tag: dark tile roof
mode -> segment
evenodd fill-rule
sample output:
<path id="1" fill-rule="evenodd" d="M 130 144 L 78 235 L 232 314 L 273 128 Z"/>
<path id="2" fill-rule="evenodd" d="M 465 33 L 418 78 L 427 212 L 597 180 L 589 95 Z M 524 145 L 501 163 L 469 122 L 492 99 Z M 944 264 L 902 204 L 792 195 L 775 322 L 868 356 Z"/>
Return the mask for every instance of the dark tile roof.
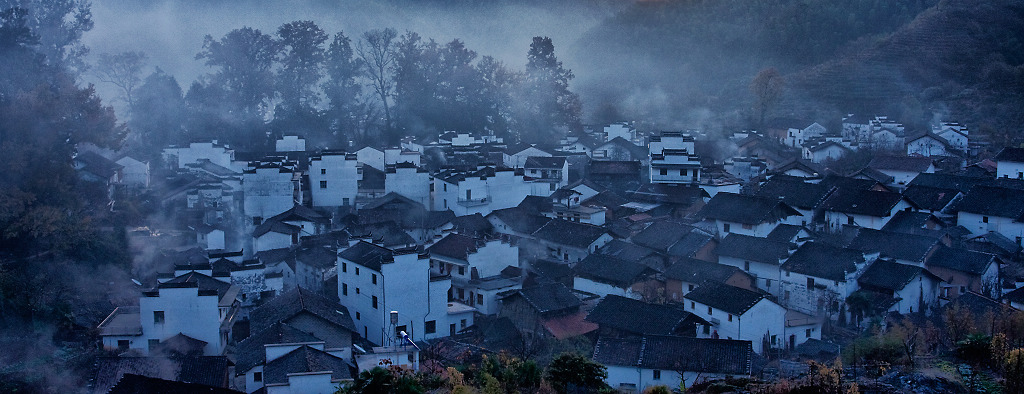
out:
<path id="1" fill-rule="evenodd" d="M 563 280 L 571 278 L 573 271 L 569 265 L 562 262 L 545 260 L 540 260 L 530 263 L 530 270 L 538 275 L 555 282 L 560 282 Z"/>
<path id="2" fill-rule="evenodd" d="M 799 212 L 787 204 L 771 198 L 758 197 L 724 192 L 719 192 L 696 214 L 700 218 L 747 224 L 757 224 L 778 222 L 790 216 L 800 216 Z"/>
<path id="3" fill-rule="evenodd" d="M 75 156 L 74 161 L 81 163 L 81 169 L 103 178 L 109 178 L 116 174 L 118 170 L 122 169 L 124 167 L 92 151 L 86 151 Z"/>
<path id="4" fill-rule="evenodd" d="M 339 252 L 338 256 L 343 259 L 379 272 L 383 263 L 389 262 L 393 261 L 393 254 L 392 250 L 370 243 L 364 241 L 360 241 L 354 245 Z"/>
<path id="5" fill-rule="evenodd" d="M 416 242 L 400 225 L 393 221 L 377 222 L 379 223 L 351 225 L 345 229 L 351 237 L 358 238 L 369 238 L 376 244 L 391 247 L 403 246 L 415 244 Z"/>
<path id="6" fill-rule="evenodd" d="M 276 220 L 267 220 L 259 225 L 253 232 L 253 237 L 260 237 L 268 233 L 272 232 L 289 235 L 299 234 L 302 229 L 298 226 L 286 223 Z"/>
<path id="7" fill-rule="evenodd" d="M 837 247 L 818 242 L 806 242 L 797 249 L 793 254 L 781 267 L 785 271 L 795 272 L 813 277 L 845 282 L 847 273 L 855 272 L 858 264 L 865 262 L 862 252 L 857 250 Z"/>
<path id="8" fill-rule="evenodd" d="M 525 300 L 539 313 L 543 314 L 564 311 L 580 307 L 583 302 L 569 288 L 560 283 L 550 283 L 528 288 L 521 289 L 513 294 L 521 296 Z"/>
<path id="9" fill-rule="evenodd" d="M 431 254 L 437 255 L 463 261 L 467 261 L 469 255 L 477 251 L 478 241 L 474 238 L 459 234 L 451 233 L 435 243 L 426 250 Z"/>
<path id="10" fill-rule="evenodd" d="M 886 174 L 877 169 L 870 167 L 866 167 L 851 175 L 857 178 L 862 178 L 872 180 L 882 184 L 890 184 L 894 182 L 895 178 L 892 176 Z"/>
<path id="11" fill-rule="evenodd" d="M 160 342 L 161 343 L 152 350 L 156 352 L 163 352 L 160 354 L 171 355 L 194 356 L 202 356 L 205 347 L 207 346 L 208 342 L 193 338 L 183 334 L 179 333 Z"/>
<path id="12" fill-rule="evenodd" d="M 824 210 L 849 214 L 855 214 L 878 217 L 885 217 L 892 214 L 892 210 L 904 198 L 898 193 L 860 189 L 840 188 L 835 191 L 823 202 L 822 207 Z"/>
<path id="13" fill-rule="evenodd" d="M 961 308 L 970 311 L 975 319 L 981 319 L 990 313 L 997 317 L 1015 310 L 988 297 L 974 292 L 969 291 L 959 296 L 950 302 L 943 306 L 943 310 L 947 310 L 955 308 Z"/>
<path id="14" fill-rule="evenodd" d="M 331 371 L 332 381 L 353 379 L 352 372 L 347 362 L 343 359 L 308 346 L 302 346 L 267 363 L 264 369 L 264 384 L 288 383 L 288 374 L 312 372 L 320 372 Z"/>
<path id="15" fill-rule="evenodd" d="M 482 215 L 479 213 L 474 213 L 476 214 L 459 216 L 452 219 L 451 222 L 455 231 L 470 235 L 477 235 L 491 232 L 493 228 L 492 224 Z"/>
<path id="16" fill-rule="evenodd" d="M 225 388 L 193 383 L 187 383 L 133 374 L 124 374 L 114 387 L 105 393 L 112 394 L 147 394 L 151 393 L 172 394 L 186 394 L 199 393 L 222 394 L 237 394 L 241 392 Z"/>
<path id="17" fill-rule="evenodd" d="M 616 161 L 596 160 L 590 163 L 589 174 L 593 175 L 602 176 L 616 175 L 621 176 L 639 176 L 641 164 L 639 161 Z"/>
<path id="18" fill-rule="evenodd" d="M 524 164 L 524 168 L 533 168 L 556 169 L 561 169 L 565 165 L 566 159 L 565 157 L 557 157 L 555 156 L 551 157 L 531 156 L 527 158 Z"/>
<path id="19" fill-rule="evenodd" d="M 380 190 L 385 189 L 385 181 L 386 173 L 373 167 L 365 164 L 362 168 L 361 178 L 358 182 L 358 188 L 363 189 Z"/>
<path id="20" fill-rule="evenodd" d="M 787 241 L 783 242 L 775 241 L 766 238 L 762 238 L 739 234 L 730 233 L 724 238 L 719 243 L 716 250 L 719 256 L 726 256 L 750 261 L 777 265 L 781 264 L 779 259 L 784 259 L 789 256 L 791 243 Z"/>
<path id="21" fill-rule="evenodd" d="M 197 285 L 200 291 L 216 291 L 218 297 L 224 297 L 227 292 L 231 288 L 231 284 L 222 281 L 201 273 L 193 271 L 183 274 L 163 283 L 159 284 L 158 287 L 170 287 L 175 285 L 188 284 Z"/>
<path id="22" fill-rule="evenodd" d="M 650 203 L 670 204 L 688 206 L 705 197 L 710 198 L 709 194 L 697 185 L 679 185 L 657 184 L 644 183 L 635 190 L 629 193 L 626 197 L 634 201 Z"/>
<path id="23" fill-rule="evenodd" d="M 871 264 L 858 279 L 858 283 L 865 288 L 875 290 L 883 290 L 895 292 L 901 290 L 915 278 L 919 275 L 923 273 L 927 276 L 935 277 L 922 267 L 911 265 L 897 263 L 893 261 L 880 259 Z"/>
<path id="24" fill-rule="evenodd" d="M 1004 147 L 994 158 L 995 161 L 1000 161 L 1019 162 L 1024 163 L 1024 148 L 1010 147 Z"/>
<path id="25" fill-rule="evenodd" d="M 296 259 L 304 264 L 321 269 L 329 269 L 337 266 L 337 252 L 334 248 L 318 246 L 300 248 L 296 252 Z"/>
<path id="26" fill-rule="evenodd" d="M 678 280 L 690 283 L 702 283 L 708 281 L 724 283 L 736 274 L 741 274 L 746 275 L 746 273 L 737 267 L 689 258 L 683 258 L 665 270 L 664 274 L 665 278 Z"/>
<path id="27" fill-rule="evenodd" d="M 703 239 L 702 245 L 710 240 L 711 235 L 690 225 L 672 221 L 664 220 L 658 220 L 653 222 L 644 229 L 631 237 L 631 241 L 638 245 L 661 251 L 668 251 L 675 245 L 683 241 L 692 234 L 700 236 L 686 241 L 687 242 L 698 242 Z"/>
<path id="28" fill-rule="evenodd" d="M 287 320 L 303 312 L 307 312 L 340 327 L 352 332 L 356 332 L 351 316 L 346 307 L 330 300 L 319 294 L 300 288 L 296 288 L 271 299 L 250 313 L 251 327 L 252 332 L 257 332 L 268 328 L 274 324 Z"/>
<path id="29" fill-rule="evenodd" d="M 899 211 L 883 226 L 881 230 L 891 232 L 925 235 L 929 233 L 921 231 L 929 229 L 925 228 L 931 223 L 936 223 L 940 226 L 944 226 L 939 218 L 930 213 L 925 212 Z"/>
<path id="30" fill-rule="evenodd" d="M 620 136 L 618 136 L 597 147 L 599 148 L 605 145 L 616 145 L 623 148 L 627 150 L 636 158 L 646 157 L 649 152 L 645 147 L 639 146 L 627 140 Z"/>
<path id="31" fill-rule="evenodd" d="M 553 203 L 549 197 L 537 196 L 526 196 L 516 207 L 520 208 L 537 215 L 552 211 Z"/>
<path id="32" fill-rule="evenodd" d="M 801 231 L 805 231 L 805 228 L 802 226 L 786 224 L 778 224 L 766 237 L 767 239 L 779 242 L 792 242 L 799 235 Z"/>
<path id="33" fill-rule="evenodd" d="M 218 387 L 224 387 L 227 382 L 229 361 L 225 356 L 199 356 L 197 357 L 99 357 L 96 362 L 96 379 L 95 384 L 96 392 L 106 392 L 111 388 L 126 374 L 132 374 L 174 381 Z"/>
<path id="34" fill-rule="evenodd" d="M 939 189 L 954 190 L 966 193 L 975 186 L 981 184 L 987 185 L 992 183 L 992 178 L 986 177 L 974 177 L 951 174 L 933 173 L 923 173 L 916 176 L 908 185 L 913 186 L 931 187 Z"/>
<path id="35" fill-rule="evenodd" d="M 615 239 L 602 246 L 597 252 L 624 260 L 637 262 L 649 257 L 654 256 L 663 259 L 654 249 L 628 242 L 619 239 Z"/>
<path id="36" fill-rule="evenodd" d="M 1003 217 L 1012 219 L 1016 221 L 1024 220 L 1024 194 L 1017 190 L 979 185 L 971 189 L 967 194 L 957 205 L 958 211 L 983 215 Z"/>
<path id="37" fill-rule="evenodd" d="M 559 219 L 554 219 L 549 221 L 531 235 L 537 238 L 554 243 L 585 249 L 601 237 L 607 233 L 602 227 L 584 223 L 580 223 Z"/>
<path id="38" fill-rule="evenodd" d="M 991 254 L 964 249 L 941 247 L 933 253 L 931 257 L 925 262 L 926 266 L 931 267 L 939 267 L 976 275 L 980 275 L 984 274 L 991 264 L 998 264 L 996 256 Z"/>
<path id="39" fill-rule="evenodd" d="M 640 338 L 624 339 L 600 338 L 595 347 L 594 360 L 605 365 L 636 366 L 645 369 L 655 369 L 673 371 L 685 371 L 732 375 L 750 375 L 753 354 L 751 342 L 747 341 L 651 335 Z"/>
<path id="40" fill-rule="evenodd" d="M 718 282 L 706 282 L 685 295 L 684 298 L 736 315 L 741 315 L 760 301 L 766 298 L 764 294 Z"/>
<path id="41" fill-rule="evenodd" d="M 794 207 L 801 209 L 812 209 L 818 207 L 828 196 L 834 189 L 830 186 L 799 181 L 795 181 L 790 178 L 773 177 L 758 189 L 756 196 L 771 198 L 776 198 Z"/>
<path id="42" fill-rule="evenodd" d="M 586 320 L 597 324 L 603 328 L 610 328 L 638 335 L 674 335 L 683 323 L 699 321 L 706 323 L 701 319 L 677 306 L 662 304 L 652 304 L 630 298 L 613 295 L 608 295 L 595 306 L 589 313 Z"/>
<path id="43" fill-rule="evenodd" d="M 574 269 L 576 276 L 622 288 L 626 288 L 655 274 L 654 270 L 640 263 L 623 260 L 608 255 L 596 254 L 591 254 L 578 263 Z"/>
<path id="44" fill-rule="evenodd" d="M 236 373 L 243 373 L 255 367 L 264 363 L 266 358 L 265 345 L 272 344 L 305 343 L 324 341 L 315 336 L 282 322 L 276 322 L 266 328 L 251 335 L 238 343 L 236 355 Z"/>
<path id="45" fill-rule="evenodd" d="M 1010 302 L 1019 303 L 1024 303 L 1024 287 L 1020 287 L 1003 295 L 1002 300 Z"/>
<path id="46" fill-rule="evenodd" d="M 924 262 L 925 258 L 940 244 L 937 238 L 929 236 L 900 233 L 864 228 L 859 228 L 856 235 L 846 247 L 868 253 L 878 252 L 884 257 L 888 257 L 915 262 Z"/>
<path id="47" fill-rule="evenodd" d="M 921 209 L 933 211 L 940 211 L 951 203 L 960 193 L 954 189 L 944 189 L 925 186 L 909 185 L 903 192 L 903 197 Z"/>
<path id="48" fill-rule="evenodd" d="M 850 177 L 846 177 L 830 174 L 819 182 L 823 186 L 851 189 L 861 189 L 865 190 L 870 189 L 879 184 L 877 181 L 868 179 L 859 179 Z"/>
<path id="49" fill-rule="evenodd" d="M 880 155 L 875 157 L 869 162 L 868 167 L 878 170 L 888 170 L 920 173 L 926 171 L 932 164 L 932 160 L 927 157 L 903 156 L 884 156 Z"/>
<path id="50" fill-rule="evenodd" d="M 508 226 L 513 231 L 524 234 L 531 234 L 535 232 L 546 224 L 552 219 L 532 213 L 522 208 L 515 207 L 515 208 L 500 209 L 491 212 L 490 216 L 492 215 Z"/>

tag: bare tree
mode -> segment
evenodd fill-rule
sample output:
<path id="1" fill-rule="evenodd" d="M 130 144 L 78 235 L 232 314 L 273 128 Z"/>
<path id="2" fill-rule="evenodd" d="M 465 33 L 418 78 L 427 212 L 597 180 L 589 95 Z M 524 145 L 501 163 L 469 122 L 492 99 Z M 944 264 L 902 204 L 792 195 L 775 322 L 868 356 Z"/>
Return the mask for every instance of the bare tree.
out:
<path id="1" fill-rule="evenodd" d="M 357 54 L 364 67 L 365 76 L 370 80 L 375 92 L 381 101 L 384 117 L 384 129 L 386 133 L 390 133 L 391 127 L 391 115 L 388 99 L 394 92 L 394 81 L 393 77 L 395 57 L 395 40 L 398 34 L 393 28 L 370 30 L 364 33 L 357 49 Z"/>
<path id="2" fill-rule="evenodd" d="M 754 96 L 755 100 L 754 109 L 756 112 L 759 120 L 758 127 L 763 127 L 766 115 L 777 103 L 782 95 L 784 85 L 784 81 L 779 71 L 774 68 L 768 68 L 759 72 L 750 84 L 750 89 Z"/>
<path id="3" fill-rule="evenodd" d="M 141 84 L 142 80 L 141 75 L 148 58 L 145 53 L 138 51 L 127 51 L 122 53 L 114 54 L 105 53 L 100 54 L 95 69 L 95 71 L 100 81 L 113 84 L 121 90 L 130 110 L 133 106 L 134 102 L 133 97 L 133 93 L 136 87 Z"/>

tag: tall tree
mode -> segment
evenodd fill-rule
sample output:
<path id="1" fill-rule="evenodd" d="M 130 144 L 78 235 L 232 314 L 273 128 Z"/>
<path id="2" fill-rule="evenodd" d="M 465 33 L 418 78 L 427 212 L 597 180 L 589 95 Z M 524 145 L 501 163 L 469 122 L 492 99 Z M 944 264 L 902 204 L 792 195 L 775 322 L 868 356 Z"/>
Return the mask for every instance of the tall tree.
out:
<path id="1" fill-rule="evenodd" d="M 391 28 L 370 30 L 364 33 L 357 50 L 358 55 L 364 66 L 365 75 L 370 81 L 375 93 L 379 99 L 383 110 L 384 120 L 382 126 L 387 141 L 392 143 L 397 141 L 397 137 L 392 131 L 392 120 L 389 99 L 394 94 L 394 83 L 395 41 L 398 32 Z"/>
<path id="2" fill-rule="evenodd" d="M 329 37 L 321 28 L 311 21 L 297 21 L 283 24 L 277 32 L 282 50 L 280 61 L 281 66 L 277 74 L 280 92 L 283 106 L 292 112 L 297 111 L 309 112 L 317 104 L 318 98 L 316 90 L 319 82 L 323 76 L 323 65 L 326 56 L 324 46 Z"/>
<path id="3" fill-rule="evenodd" d="M 558 393 L 570 392 L 594 392 L 607 387 L 604 381 L 607 376 L 607 370 L 605 366 L 579 354 L 571 353 L 564 353 L 555 357 L 548 367 L 545 378 Z"/>
<path id="4" fill-rule="evenodd" d="M 106 53 L 100 54 L 96 65 L 94 69 L 97 75 L 102 82 L 109 83 L 121 90 L 121 94 L 128 105 L 130 111 L 133 109 L 134 100 L 133 94 L 136 88 L 141 82 L 142 68 L 146 65 L 147 57 L 145 53 L 138 51 L 127 51 L 122 53 L 112 54 Z"/>
<path id="5" fill-rule="evenodd" d="M 182 138 L 181 131 L 185 109 L 185 103 L 182 90 L 175 78 L 158 68 L 146 78 L 136 91 L 134 105 L 134 113 L 129 122 L 132 134 L 128 142 L 131 146 L 155 156 L 167 144 L 188 142 Z"/>
<path id="6" fill-rule="evenodd" d="M 264 34 L 258 29 L 245 27 L 231 31 L 219 40 L 207 35 L 204 40 L 203 50 L 196 55 L 196 60 L 205 60 L 206 65 L 219 68 L 218 72 L 212 75 L 209 82 L 218 86 L 226 92 L 240 110 L 250 114 L 259 114 L 261 106 L 267 100 L 273 97 L 274 89 L 272 68 L 279 52 L 277 43 L 271 36 Z"/>
<path id="7" fill-rule="evenodd" d="M 776 106 L 782 95 L 784 84 L 783 76 L 774 68 L 768 68 L 759 72 L 752 81 L 749 88 L 754 96 L 754 110 L 758 120 L 758 127 L 763 127 L 766 116 L 770 110 Z"/>
<path id="8" fill-rule="evenodd" d="M 537 140 L 549 140 L 555 136 L 559 128 L 574 130 L 581 126 L 580 119 L 582 108 L 579 96 L 569 90 L 569 82 L 574 78 L 574 74 L 563 66 L 556 56 L 552 40 L 547 37 L 534 37 L 528 52 L 524 88 L 526 111 L 520 119 L 528 137 Z"/>
<path id="9" fill-rule="evenodd" d="M 94 27 L 89 0 L 0 0 L 0 10 L 15 8 L 21 8 L 27 11 L 27 26 L 38 39 L 35 48 L 37 52 L 45 57 L 47 64 L 62 67 L 73 76 L 86 69 L 84 58 L 89 49 L 81 43 L 81 36 Z"/>
<path id="10" fill-rule="evenodd" d="M 356 129 L 355 121 L 361 87 L 355 79 L 360 76 L 362 64 L 355 57 L 350 38 L 342 32 L 337 32 L 334 37 L 326 53 L 325 69 L 327 78 L 323 85 L 323 91 L 329 102 L 327 114 L 332 132 L 336 134 L 352 133 Z"/>

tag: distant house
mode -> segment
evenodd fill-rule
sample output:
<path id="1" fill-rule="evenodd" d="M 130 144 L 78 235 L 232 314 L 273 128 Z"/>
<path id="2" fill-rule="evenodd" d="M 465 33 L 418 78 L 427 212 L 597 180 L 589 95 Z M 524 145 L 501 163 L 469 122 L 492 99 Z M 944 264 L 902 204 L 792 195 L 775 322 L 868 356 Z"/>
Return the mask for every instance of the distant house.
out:
<path id="1" fill-rule="evenodd" d="M 783 242 L 740 234 L 729 234 L 719 242 L 717 252 L 720 264 L 735 267 L 753 276 L 756 287 L 775 295 L 781 295 L 781 272 L 780 267 L 797 245 L 787 241 Z"/>
<path id="2" fill-rule="evenodd" d="M 561 283 L 550 283 L 522 289 L 503 295 L 499 316 L 510 318 L 525 338 L 544 338 L 565 339 L 585 334 L 597 330 L 597 324 L 585 320 L 587 313 L 583 308 L 584 302 L 579 295 Z"/>
<path id="3" fill-rule="evenodd" d="M 630 339 L 600 338 L 595 346 L 594 360 L 607 368 L 608 375 L 605 381 L 610 387 L 626 392 L 642 392 L 648 387 L 661 385 L 671 387 L 689 387 L 698 382 L 731 376 L 736 377 L 751 375 L 752 350 L 750 341 L 677 337 L 667 336 L 645 336 Z"/>
<path id="4" fill-rule="evenodd" d="M 565 157 L 529 157 L 524 164 L 525 176 L 530 178 L 535 181 L 549 184 L 549 190 L 552 192 L 563 186 L 568 185 L 568 162 Z"/>
<path id="5" fill-rule="evenodd" d="M 257 252 L 293 246 L 298 244 L 301 237 L 321 234 L 325 232 L 329 224 L 329 219 L 321 214 L 309 208 L 300 205 L 296 205 L 291 208 L 266 220 L 257 226 L 253 233 L 253 249 Z"/>
<path id="6" fill-rule="evenodd" d="M 535 231 L 531 236 L 540 241 L 542 245 L 546 246 L 550 256 L 569 264 L 574 264 L 582 260 L 588 255 L 597 251 L 597 249 L 610 241 L 612 237 L 603 227 L 557 219 L 552 219 Z"/>
<path id="7" fill-rule="evenodd" d="M 943 280 L 940 289 L 940 297 L 947 299 L 953 299 L 968 292 L 980 293 L 990 297 L 996 297 L 1000 294 L 999 277 L 1000 265 L 1003 261 L 992 254 L 962 249 L 943 247 L 935 251 L 924 264 L 928 269 Z"/>
<path id="8" fill-rule="evenodd" d="M 511 168 L 523 168 L 529 157 L 551 157 L 553 156 L 552 152 L 533 145 L 528 146 L 523 146 L 518 148 L 510 147 L 506 154 L 504 156 L 504 166 Z"/>
<path id="9" fill-rule="evenodd" d="M 820 184 L 805 182 L 799 178 L 791 177 L 777 177 L 770 179 L 758 188 L 756 195 L 760 197 L 778 199 L 796 209 L 802 216 L 799 224 L 804 225 L 810 224 L 820 211 L 820 207 L 827 197 L 835 191 L 835 187 Z"/>
<path id="10" fill-rule="evenodd" d="M 967 127 L 956 122 L 942 122 L 937 126 L 932 128 L 932 133 L 941 138 L 947 143 L 949 147 L 957 151 L 966 152 L 968 147 L 969 131 Z"/>
<path id="11" fill-rule="evenodd" d="M 803 159 L 808 160 L 813 163 L 822 163 L 829 160 L 838 160 L 853 152 L 850 148 L 834 141 L 813 141 L 806 144 L 802 147 Z"/>
<path id="12" fill-rule="evenodd" d="M 996 163 L 996 174 L 997 178 L 1005 178 L 1024 179 L 1024 148 L 1005 147 L 995 156 L 994 160 Z"/>
<path id="13" fill-rule="evenodd" d="M 356 154 L 347 154 L 343 152 L 324 152 L 317 156 L 313 156 L 310 161 L 308 173 L 311 199 L 314 207 L 327 207 L 350 206 L 354 205 L 358 191 L 358 182 L 360 177 Z"/>
<path id="14" fill-rule="evenodd" d="M 912 136 L 908 137 L 906 151 L 907 155 L 918 155 L 923 157 L 944 156 L 953 152 L 954 148 L 949 144 L 947 140 L 930 132 L 925 132 Z"/>
<path id="15" fill-rule="evenodd" d="M 872 263 L 858 279 L 858 283 L 862 291 L 869 291 L 883 296 L 887 304 L 875 306 L 887 308 L 885 310 L 902 314 L 919 313 L 928 313 L 933 307 L 938 305 L 939 289 L 942 279 L 923 267 L 898 263 L 890 260 L 879 259 Z"/>
<path id="16" fill-rule="evenodd" d="M 649 159 L 647 149 L 637 145 L 619 136 L 612 138 L 608 141 L 596 147 L 591 153 L 592 158 L 597 161 L 634 161 L 645 162 Z"/>
<path id="17" fill-rule="evenodd" d="M 575 290 L 591 293 L 602 297 L 611 295 L 641 299 L 654 299 L 663 288 L 663 284 L 655 276 L 658 272 L 645 265 L 635 262 L 623 260 L 608 255 L 596 254 L 591 254 L 574 266 L 575 275 L 573 286 Z"/>
<path id="18" fill-rule="evenodd" d="M 902 186 L 909 184 L 914 178 L 923 173 L 932 173 L 936 171 L 934 165 L 929 157 L 899 156 L 875 156 L 867 166 L 892 177 L 895 184 Z"/>
<path id="19" fill-rule="evenodd" d="M 458 216 L 476 213 L 486 215 L 495 210 L 514 207 L 526 197 L 532 195 L 535 182 L 527 180 L 524 176 L 511 169 L 505 168 L 486 167 L 473 171 L 464 171 L 446 170 L 434 175 L 432 211 L 452 210 Z M 537 183 L 546 196 L 558 188 L 558 183 Z M 553 177 L 547 180 L 555 181 Z M 548 176 L 553 176 L 549 171 Z M 550 185 L 556 185 L 553 189 Z"/>
<path id="20" fill-rule="evenodd" d="M 129 188 L 136 189 L 149 189 L 151 179 L 150 172 L 150 167 L 149 163 L 138 160 L 130 156 L 123 156 L 115 162 L 122 167 L 121 174 L 122 174 L 121 183 Z"/>
<path id="21" fill-rule="evenodd" d="M 357 150 L 356 149 L 357 162 L 364 165 L 372 167 L 380 171 L 385 170 L 385 163 L 384 152 L 376 148 L 367 146 Z"/>
<path id="22" fill-rule="evenodd" d="M 1024 234 L 1024 194 L 1019 190 L 979 185 L 972 188 L 957 205 L 957 224 L 962 226 L 975 235 L 981 235 L 991 232 L 996 232 L 1021 245 Z"/>
<path id="23" fill-rule="evenodd" d="M 857 278 L 866 268 L 867 259 L 862 251 L 832 246 L 819 242 L 806 242 L 799 247 L 786 261 L 782 266 L 782 296 L 779 301 L 788 308 L 814 316 L 828 315 L 838 318 L 838 313 L 842 310 L 841 306 L 849 295 L 858 289 Z"/>
<path id="24" fill-rule="evenodd" d="M 707 282 L 687 294 L 684 298 L 686 310 L 712 323 L 697 335 L 704 338 L 719 338 L 751 341 L 755 352 L 761 353 L 773 347 L 782 346 L 781 338 L 785 331 L 785 309 L 762 293 L 736 287 L 721 283 Z"/>
<path id="25" fill-rule="evenodd" d="M 677 184 L 699 184 L 701 168 L 700 158 L 695 154 L 694 145 L 694 138 L 690 135 L 677 132 L 664 132 L 658 135 L 650 137 L 649 148 L 650 157 L 649 172 L 651 183 Z"/>
<path id="26" fill-rule="evenodd" d="M 860 189 L 840 188 L 834 192 L 822 203 L 825 225 L 829 231 L 839 231 L 843 225 L 851 225 L 875 229 L 879 229 L 885 225 L 896 211 L 909 210 L 914 207 L 908 200 L 898 193 Z"/>
<path id="27" fill-rule="evenodd" d="M 779 223 L 798 224 L 802 223 L 802 216 L 799 211 L 787 204 L 776 199 L 729 193 L 722 192 L 715 195 L 697 214 L 698 218 L 715 222 L 720 238 L 730 233 L 737 233 L 763 237 L 770 233 Z"/>
<path id="28" fill-rule="evenodd" d="M 702 284 L 709 281 L 728 284 L 732 286 L 753 290 L 758 289 L 754 277 L 734 266 L 726 265 L 689 258 L 683 258 L 666 269 L 662 275 L 665 280 L 664 296 L 672 301 L 681 301 L 686 294 Z"/>
<path id="29" fill-rule="evenodd" d="M 517 207 L 496 210 L 486 215 L 486 219 L 493 225 L 496 232 L 521 237 L 528 237 L 553 219 L 531 212 L 526 209 Z"/>
<path id="30" fill-rule="evenodd" d="M 714 252 L 717 241 L 713 235 L 699 228 L 687 224 L 666 220 L 657 220 L 652 222 L 643 229 L 631 237 L 632 243 L 661 252 L 670 256 L 693 258 L 709 261 L 715 260 Z"/>
<path id="31" fill-rule="evenodd" d="M 500 280 L 502 271 L 509 266 L 519 267 L 519 248 L 502 239 L 480 239 L 460 234 L 451 233 L 427 248 L 430 258 L 431 273 L 437 275 L 451 275 L 452 286 L 447 297 L 473 307 L 480 305 L 494 306 L 496 291 L 488 291 L 491 287 L 511 288 L 520 283 L 507 278 Z"/>
<path id="32" fill-rule="evenodd" d="M 939 239 L 933 236 L 893 232 L 863 228 L 846 228 L 851 233 L 856 235 L 844 246 L 851 249 L 859 250 L 867 254 L 879 253 L 880 257 L 894 259 L 899 263 L 917 266 L 923 266 L 929 257 L 942 245 Z"/>
<path id="33" fill-rule="evenodd" d="M 620 296 L 610 295 L 603 298 L 587 315 L 586 320 L 599 326 L 598 336 L 620 338 L 647 335 L 671 335 L 695 337 L 697 325 L 708 325 L 709 323 L 692 313 L 685 311 L 680 304 L 655 304 Z M 643 321 L 645 324 L 636 324 Z"/>

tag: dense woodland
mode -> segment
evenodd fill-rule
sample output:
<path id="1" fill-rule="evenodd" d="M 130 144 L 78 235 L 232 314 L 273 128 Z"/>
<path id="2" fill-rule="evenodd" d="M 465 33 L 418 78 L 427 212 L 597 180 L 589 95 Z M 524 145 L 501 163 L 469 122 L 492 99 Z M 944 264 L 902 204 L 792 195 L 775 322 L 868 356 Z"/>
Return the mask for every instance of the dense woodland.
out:
<path id="1" fill-rule="evenodd" d="M 925 0 L 821 2 L 778 0 L 684 0 L 637 2 L 605 22 L 579 42 L 556 43 L 539 36 L 522 52 L 527 67 L 517 70 L 456 40 L 441 43 L 413 32 L 383 27 L 365 32 L 326 31 L 310 21 L 294 21 L 267 32 L 241 25 L 221 37 L 208 36 L 196 56 L 210 71 L 195 81 L 180 81 L 138 52 L 89 55 L 80 38 L 93 27 L 88 2 L 77 0 L 0 0 L 0 348 L 0 391 L 52 391 L 83 387 L 96 349 L 90 331 L 124 289 L 131 263 L 124 229 L 154 212 L 145 201 L 128 201 L 116 209 L 106 205 L 104 192 L 78 180 L 70 162 L 77 143 L 129 149 L 153 161 L 163 146 L 213 137 L 243 149 L 263 149 L 284 132 L 301 134 L 315 147 L 396 143 L 403 135 L 426 136 L 447 130 L 492 133 L 513 141 L 548 142 L 585 124 L 639 119 L 653 127 L 717 127 L 716 132 L 757 126 L 765 117 L 794 116 L 827 121 L 847 112 L 889 113 L 911 126 L 927 123 L 936 114 L 974 125 L 1000 142 L 1019 143 L 1024 119 L 1024 4 L 1018 1 Z M 958 331 L 934 329 L 930 338 L 880 334 L 866 336 L 861 346 L 875 353 L 843 354 L 848 364 L 912 363 L 919 350 L 941 344 L 972 365 L 1020 376 L 1024 355 L 999 353 L 1007 340 L 1021 342 L 1019 315 L 1006 327 L 976 327 L 968 317 L 946 316 Z M 374 392 L 373 382 L 402 383 L 417 387 L 508 392 L 541 388 L 564 391 L 566 374 L 582 385 L 601 371 L 561 372 L 507 357 L 418 377 L 360 377 L 353 392 Z M 764 392 L 844 392 L 852 387 L 824 366 L 802 381 L 758 388 Z M 117 87 L 129 108 L 121 120 L 82 78 L 88 72 Z M 766 104 L 751 92 L 751 82 L 772 67 L 783 82 L 778 98 Z M 580 79 L 558 59 L 568 55 L 591 67 Z M 660 97 L 658 103 L 636 98 L 646 93 Z"/>

